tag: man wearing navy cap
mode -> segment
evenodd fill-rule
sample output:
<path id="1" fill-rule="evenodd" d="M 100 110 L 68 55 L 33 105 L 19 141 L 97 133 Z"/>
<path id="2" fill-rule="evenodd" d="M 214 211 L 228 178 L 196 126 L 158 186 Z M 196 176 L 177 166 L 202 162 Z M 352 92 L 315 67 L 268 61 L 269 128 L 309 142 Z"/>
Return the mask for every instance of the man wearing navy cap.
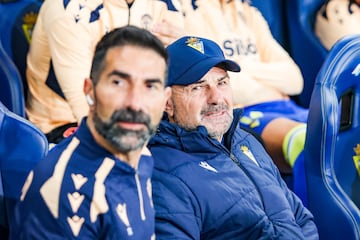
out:
<path id="1" fill-rule="evenodd" d="M 250 134 L 242 130 L 239 125 L 240 109 L 233 110 L 233 100 L 228 71 L 239 72 L 241 67 L 235 62 L 225 59 L 220 47 L 214 42 L 207 39 L 194 37 L 182 37 L 167 48 L 169 56 L 168 83 L 172 90 L 172 96 L 167 102 L 164 117 L 155 136 L 149 141 L 149 147 L 155 159 L 155 168 L 153 174 L 153 198 L 156 215 L 156 239 L 319 239 L 312 215 L 302 204 L 298 197 L 289 190 L 281 177 L 277 168 L 260 143 Z"/>

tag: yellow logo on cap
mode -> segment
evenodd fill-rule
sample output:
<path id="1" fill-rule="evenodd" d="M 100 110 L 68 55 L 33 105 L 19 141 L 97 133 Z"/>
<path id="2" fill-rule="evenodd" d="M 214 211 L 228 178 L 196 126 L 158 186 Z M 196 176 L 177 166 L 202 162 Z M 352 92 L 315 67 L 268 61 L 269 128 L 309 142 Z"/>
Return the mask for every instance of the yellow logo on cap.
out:
<path id="1" fill-rule="evenodd" d="M 203 43 L 200 39 L 193 37 L 189 37 L 191 38 L 188 38 L 186 42 L 187 46 L 191 47 L 196 50 L 204 54 L 204 48 Z"/>

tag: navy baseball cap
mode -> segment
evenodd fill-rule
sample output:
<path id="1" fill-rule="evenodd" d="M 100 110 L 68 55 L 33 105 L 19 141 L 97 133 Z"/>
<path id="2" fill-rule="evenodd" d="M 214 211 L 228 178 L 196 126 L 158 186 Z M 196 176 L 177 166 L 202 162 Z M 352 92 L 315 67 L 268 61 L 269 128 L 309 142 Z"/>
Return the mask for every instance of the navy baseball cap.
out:
<path id="1" fill-rule="evenodd" d="M 213 67 L 221 63 L 227 71 L 238 72 L 240 71 L 240 67 L 236 62 L 226 59 L 225 58 L 223 52 L 217 43 L 211 40 L 198 37 L 186 36 L 179 39 L 168 46 L 167 49 L 169 56 L 168 75 L 167 86 L 180 85 L 188 85 L 198 81 Z"/>

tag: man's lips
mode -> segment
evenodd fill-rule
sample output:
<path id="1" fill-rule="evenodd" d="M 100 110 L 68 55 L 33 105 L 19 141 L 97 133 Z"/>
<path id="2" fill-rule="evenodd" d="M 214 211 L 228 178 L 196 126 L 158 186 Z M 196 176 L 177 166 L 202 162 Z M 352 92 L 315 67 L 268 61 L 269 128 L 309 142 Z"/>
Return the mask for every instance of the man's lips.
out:
<path id="1" fill-rule="evenodd" d="M 143 128 L 147 126 L 145 125 L 147 124 L 135 122 L 124 122 L 118 121 L 120 122 L 115 123 L 119 126 L 124 129 L 139 130 L 145 129 Z"/>
<path id="2" fill-rule="evenodd" d="M 209 117 L 215 117 L 224 115 L 226 112 L 225 110 L 221 111 L 214 111 L 206 112 L 204 115 L 204 116 Z"/>

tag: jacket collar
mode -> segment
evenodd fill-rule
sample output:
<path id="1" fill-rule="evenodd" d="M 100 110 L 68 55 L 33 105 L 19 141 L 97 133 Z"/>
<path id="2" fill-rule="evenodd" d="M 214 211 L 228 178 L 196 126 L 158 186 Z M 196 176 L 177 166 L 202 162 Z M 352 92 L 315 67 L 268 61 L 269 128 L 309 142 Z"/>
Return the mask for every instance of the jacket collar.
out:
<path id="1" fill-rule="evenodd" d="M 208 136 L 208 132 L 204 126 L 198 126 L 196 130 L 188 131 L 180 127 L 176 124 L 170 123 L 165 115 L 158 128 L 156 135 L 149 141 L 149 145 L 150 149 L 153 145 L 163 145 L 180 150 L 186 152 L 199 153 L 208 152 L 218 152 L 217 148 L 210 146 L 220 146 L 220 143 L 216 140 Z M 242 111 L 241 109 L 234 109 L 234 118 L 232 123 L 228 131 L 224 136 L 222 143 L 229 149 L 231 145 L 233 134 L 239 124 L 239 121 Z"/>

